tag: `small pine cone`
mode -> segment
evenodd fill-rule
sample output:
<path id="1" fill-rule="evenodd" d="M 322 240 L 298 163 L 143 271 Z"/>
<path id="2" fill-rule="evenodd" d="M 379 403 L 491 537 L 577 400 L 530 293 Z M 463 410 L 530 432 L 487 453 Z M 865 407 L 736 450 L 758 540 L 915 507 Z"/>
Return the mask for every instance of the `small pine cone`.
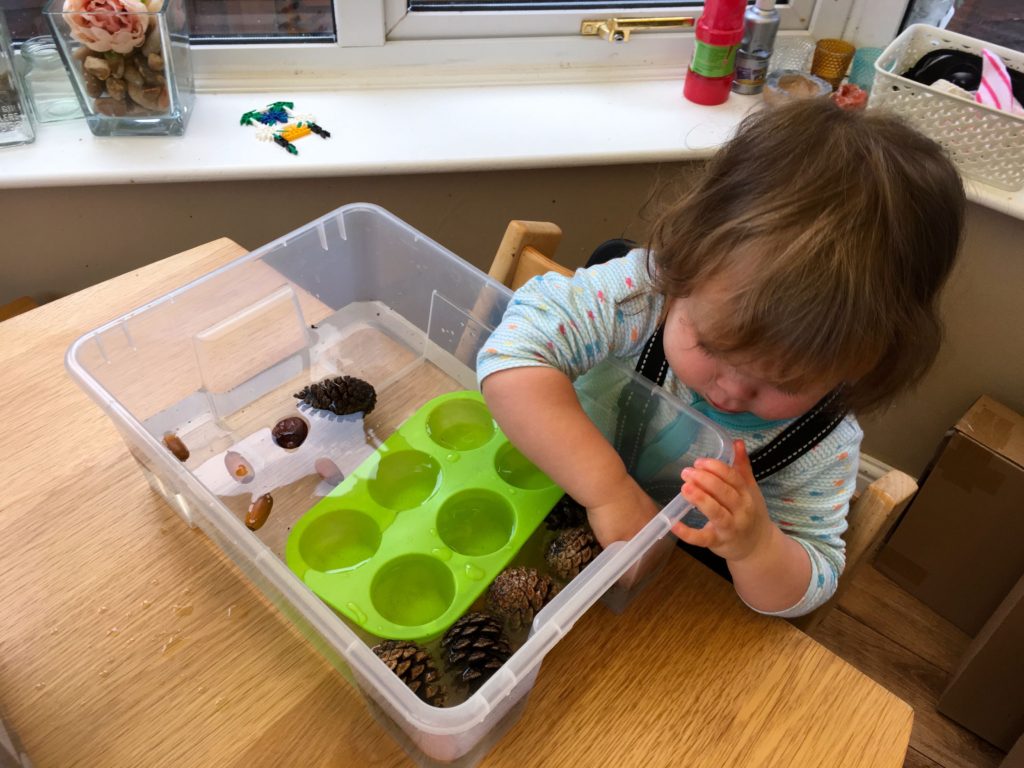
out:
<path id="1" fill-rule="evenodd" d="M 566 493 L 559 500 L 551 510 L 544 521 L 548 530 L 555 531 L 580 526 L 587 523 L 586 508 Z"/>
<path id="2" fill-rule="evenodd" d="M 441 646 L 447 655 L 447 662 L 459 680 L 474 690 L 490 677 L 511 655 L 511 648 L 498 618 L 482 612 L 471 612 L 460 618 L 443 636 Z"/>
<path id="3" fill-rule="evenodd" d="M 503 570 L 490 586 L 487 596 L 488 607 L 512 630 L 516 630 L 531 623 L 536 613 L 542 609 L 558 592 L 560 588 L 550 577 L 531 568 L 516 567 Z"/>
<path id="4" fill-rule="evenodd" d="M 323 380 L 305 387 L 293 396 L 314 408 L 331 411 L 338 415 L 346 415 L 361 412 L 367 416 L 376 406 L 376 393 L 372 385 L 361 379 L 347 375 Z"/>
<path id="5" fill-rule="evenodd" d="M 432 659 L 426 650 L 414 642 L 406 641 L 385 640 L 371 649 L 420 699 L 431 705 L 441 707 L 445 701 L 445 693 L 440 683 L 440 676 Z"/>
<path id="6" fill-rule="evenodd" d="M 545 556 L 547 564 L 559 578 L 568 581 L 576 577 L 602 550 L 591 530 L 585 526 L 578 526 L 561 532 L 551 543 Z"/>

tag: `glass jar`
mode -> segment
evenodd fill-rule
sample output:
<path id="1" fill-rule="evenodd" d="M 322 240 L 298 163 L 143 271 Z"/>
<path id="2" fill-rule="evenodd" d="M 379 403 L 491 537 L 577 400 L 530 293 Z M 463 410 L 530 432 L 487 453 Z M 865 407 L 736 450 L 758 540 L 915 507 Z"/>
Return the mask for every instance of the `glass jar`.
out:
<path id="1" fill-rule="evenodd" d="M 37 123 L 48 123 L 83 117 L 81 109 L 70 78 L 65 69 L 55 42 L 50 35 L 29 38 L 22 45 L 20 50 L 25 68 L 24 79 Z"/>
<path id="2" fill-rule="evenodd" d="M 0 146 L 31 143 L 35 138 L 35 133 L 28 107 L 28 101 L 23 97 L 21 81 L 15 66 L 10 37 L 2 9 L 0 9 Z"/>

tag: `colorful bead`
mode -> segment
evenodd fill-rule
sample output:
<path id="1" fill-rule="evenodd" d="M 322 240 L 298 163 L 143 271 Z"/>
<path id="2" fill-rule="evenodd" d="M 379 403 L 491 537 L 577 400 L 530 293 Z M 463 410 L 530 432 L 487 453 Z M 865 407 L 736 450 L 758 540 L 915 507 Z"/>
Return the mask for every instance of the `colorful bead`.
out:
<path id="1" fill-rule="evenodd" d="M 269 105 L 264 109 L 249 111 L 242 115 L 240 125 L 255 125 L 257 129 L 257 139 L 263 141 L 273 141 L 293 155 L 298 155 L 298 150 L 290 143 L 295 140 L 314 133 L 325 139 L 331 136 L 329 132 L 315 123 L 312 117 L 303 115 L 300 120 L 293 111 L 294 102 L 276 102 Z"/>

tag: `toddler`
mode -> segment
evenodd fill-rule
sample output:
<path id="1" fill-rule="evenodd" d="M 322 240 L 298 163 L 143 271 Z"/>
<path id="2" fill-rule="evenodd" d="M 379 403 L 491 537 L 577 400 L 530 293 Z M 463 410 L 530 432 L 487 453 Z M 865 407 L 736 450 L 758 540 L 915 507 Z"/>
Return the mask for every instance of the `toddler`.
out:
<path id="1" fill-rule="evenodd" d="M 862 432 L 854 415 L 883 404 L 921 379 L 937 354 L 941 333 L 936 300 L 956 258 L 965 206 L 961 179 L 939 146 L 889 115 L 841 110 L 825 100 L 808 100 L 760 111 L 744 119 L 735 137 L 714 156 L 692 187 L 656 221 L 646 246 L 565 277 L 553 273 L 535 278 L 518 290 L 501 323 L 480 352 L 477 368 L 483 394 L 498 424 L 517 447 L 587 509 L 589 522 L 602 545 L 634 536 L 659 508 L 629 475 L 623 460 L 582 411 L 571 382 L 608 356 L 641 366 L 653 348 L 665 356 L 658 383 L 714 421 L 734 439 L 734 464 L 703 458 L 682 472 L 682 495 L 708 518 L 703 529 L 677 523 L 672 531 L 690 547 L 705 548 L 722 560 L 741 600 L 758 612 L 789 617 L 805 614 L 831 598 L 844 565 L 845 518 L 855 483 Z M 749 457 L 809 411 L 836 417 L 814 435 L 813 446 L 789 464 L 755 481 Z"/>

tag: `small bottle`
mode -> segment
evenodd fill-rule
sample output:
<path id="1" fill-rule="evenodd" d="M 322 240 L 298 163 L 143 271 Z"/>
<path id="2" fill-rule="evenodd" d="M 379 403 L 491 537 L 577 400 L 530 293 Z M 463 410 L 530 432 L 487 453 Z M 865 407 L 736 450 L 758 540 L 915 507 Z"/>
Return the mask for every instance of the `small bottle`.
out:
<path id="1" fill-rule="evenodd" d="M 27 100 L 23 96 L 20 79 L 16 70 L 10 36 L 2 10 L 0 10 L 0 146 L 32 143 L 35 138 L 35 132 L 29 112 Z"/>
<path id="2" fill-rule="evenodd" d="M 741 94 L 757 94 L 762 92 L 768 72 L 769 62 L 773 52 L 775 38 L 781 20 L 773 0 L 757 0 L 756 5 L 749 7 L 745 14 L 743 38 L 736 56 L 736 71 L 732 91 Z"/>
<path id="3" fill-rule="evenodd" d="M 31 101 L 37 123 L 47 123 L 83 117 L 81 109 L 70 78 L 65 69 L 53 38 L 49 36 L 38 36 L 26 40 L 21 47 L 21 57 L 26 68 L 24 78 L 27 92 Z"/>
<path id="4" fill-rule="evenodd" d="M 683 94 L 689 101 L 704 105 L 716 105 L 727 101 L 734 74 L 735 56 L 743 35 L 743 20 L 746 0 L 707 0 L 696 26 L 694 55 L 684 82 Z"/>

